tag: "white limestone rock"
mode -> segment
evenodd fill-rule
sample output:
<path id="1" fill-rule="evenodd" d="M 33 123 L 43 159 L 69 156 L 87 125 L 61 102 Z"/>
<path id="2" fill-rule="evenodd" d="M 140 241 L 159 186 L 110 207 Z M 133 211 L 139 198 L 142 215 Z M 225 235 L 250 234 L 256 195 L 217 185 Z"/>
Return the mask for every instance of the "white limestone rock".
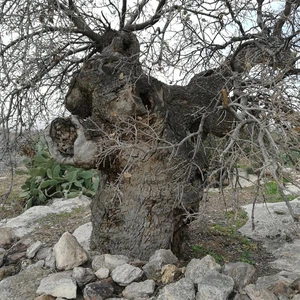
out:
<path id="1" fill-rule="evenodd" d="M 65 232 L 54 246 L 53 251 L 56 261 L 56 266 L 58 270 L 70 270 L 87 262 L 89 258 L 87 252 L 82 248 L 78 242 L 75 237 L 68 232 Z"/>
<path id="2" fill-rule="evenodd" d="M 143 275 L 143 271 L 139 268 L 128 264 L 124 264 L 122 265 L 117 267 L 112 271 L 111 276 L 113 280 L 117 283 L 122 286 L 126 286 L 135 281 L 139 279 Z"/>
<path id="3" fill-rule="evenodd" d="M 229 263 L 225 264 L 223 272 L 223 274 L 227 275 L 234 279 L 235 283 L 235 289 L 238 290 L 239 288 L 243 288 L 247 285 L 252 283 L 255 282 L 256 276 L 256 270 L 254 266 L 247 263 L 241 262 L 237 262 L 233 263 Z"/>
<path id="4" fill-rule="evenodd" d="M 185 277 L 191 280 L 196 284 L 197 284 L 201 283 L 202 279 L 206 276 L 211 272 L 218 272 L 221 270 L 221 266 L 215 262 L 215 259 L 209 255 L 208 255 L 201 259 L 192 259 L 187 266 L 186 269 L 185 273 Z"/>
<path id="5" fill-rule="evenodd" d="M 145 266 L 144 264 L 143 269 L 148 279 L 150 279 L 154 277 L 156 272 L 160 271 L 164 265 L 170 264 L 174 264 L 178 262 L 178 258 L 173 254 L 171 250 L 162 249 L 158 249 L 150 258 L 149 261 Z"/>
<path id="6" fill-rule="evenodd" d="M 230 277 L 223 274 L 218 273 L 217 271 L 213 271 L 208 274 L 208 275 L 204 277 L 198 285 L 198 292 L 196 298 L 196 300 L 205 300 L 209 299 L 222 300 L 226 300 L 230 294 L 233 290 L 234 286 L 234 280 Z"/>
<path id="7" fill-rule="evenodd" d="M 73 236 L 76 238 L 79 243 L 86 251 L 90 251 L 90 243 L 92 228 L 92 222 L 89 222 L 80 226 L 73 232 Z"/>
<path id="8" fill-rule="evenodd" d="M 83 287 L 87 284 L 95 280 L 96 278 L 96 277 L 92 269 L 89 268 L 75 267 L 73 270 L 72 276 L 76 281 L 79 287 Z"/>
<path id="9" fill-rule="evenodd" d="M 54 199 L 52 204 L 48 206 L 34 206 L 30 208 L 20 215 L 14 218 L 12 218 L 4 222 L 0 222 L 0 228 L 12 228 L 16 236 L 20 238 L 34 231 L 39 224 L 39 220 L 50 214 L 59 214 L 65 212 L 70 212 L 74 209 L 80 207 L 85 207 L 89 206 L 91 201 L 88 197 L 82 196 L 76 198 L 68 199 L 64 199 L 62 198 L 58 199 Z"/>
<path id="10" fill-rule="evenodd" d="M 257 288 L 254 284 L 250 284 L 245 287 L 245 290 L 247 294 L 251 300 L 277 300 L 278 298 L 271 292 L 266 289 Z"/>
<path id="11" fill-rule="evenodd" d="M 188 300 L 195 300 L 195 291 L 194 284 L 190 279 L 184 278 L 178 281 L 178 282 L 167 285 L 161 290 L 157 299 L 158 300 Z"/>
<path id="12" fill-rule="evenodd" d="M 109 269 L 104 267 L 105 268 L 101 268 L 96 271 L 98 272 L 95 272 L 95 274 L 97 277 L 97 278 L 101 279 L 105 279 L 109 277 L 110 270 Z"/>
<path id="13" fill-rule="evenodd" d="M 105 254 L 101 255 L 98 255 L 93 258 L 92 265 L 93 270 L 96 271 L 100 269 L 101 268 L 107 268 L 111 271 L 112 271 L 117 267 L 125 264 L 129 262 L 129 258 L 128 257 L 123 255 L 118 255 Z"/>
<path id="14" fill-rule="evenodd" d="M 8 249 L 9 248 L 14 244 L 17 238 L 12 228 L 8 227 L 4 228 L 0 228 L 0 248 Z"/>
<path id="15" fill-rule="evenodd" d="M 69 272 L 61 272 L 59 273 L 51 274 L 41 280 L 40 284 L 36 292 L 36 294 L 40 295 L 43 294 L 50 295 L 56 297 L 60 297 L 68 299 L 76 299 L 77 291 L 77 285 L 75 279 L 73 279 L 71 275 L 73 273 Z"/>
<path id="16" fill-rule="evenodd" d="M 155 284 L 154 280 L 146 280 L 146 281 L 135 283 L 137 282 L 134 282 L 127 286 L 126 287 L 123 292 L 123 296 L 127 299 L 137 299 L 150 296 L 154 293 L 155 288 Z"/>
<path id="17" fill-rule="evenodd" d="M 28 248 L 26 252 L 26 256 L 29 258 L 33 258 L 36 254 L 38 251 L 42 246 L 43 245 L 41 241 L 38 241 L 34 243 Z"/>

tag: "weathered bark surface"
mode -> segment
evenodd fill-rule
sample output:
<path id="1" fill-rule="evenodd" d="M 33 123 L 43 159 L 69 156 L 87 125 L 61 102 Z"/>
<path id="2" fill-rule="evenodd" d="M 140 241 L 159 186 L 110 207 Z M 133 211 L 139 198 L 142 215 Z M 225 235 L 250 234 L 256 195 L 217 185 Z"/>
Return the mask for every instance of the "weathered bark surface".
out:
<path id="1" fill-rule="evenodd" d="M 68 120 L 57 119 L 49 126 L 48 139 L 51 152 L 59 161 L 83 167 L 98 167 L 102 185 L 92 203 L 92 219 L 93 223 L 92 246 L 101 252 L 123 254 L 146 259 L 158 248 L 172 248 L 176 252 L 180 251 L 180 235 L 184 233 L 186 223 L 184 219 L 186 212 L 197 211 L 202 190 L 203 176 L 202 172 L 206 167 L 208 162 L 203 153 L 195 152 L 194 146 L 190 140 L 182 141 L 190 132 L 197 132 L 204 137 L 209 132 L 221 137 L 231 130 L 234 119 L 222 106 L 221 90 L 231 85 L 227 79 L 229 75 L 227 68 L 223 67 L 196 75 L 187 86 L 169 86 L 144 74 L 138 59 L 139 45 L 134 35 L 123 32 L 114 34 L 111 43 L 103 49 L 100 55 L 96 55 L 86 62 L 80 72 L 73 77 L 66 99 L 66 107 L 74 116 Z"/>

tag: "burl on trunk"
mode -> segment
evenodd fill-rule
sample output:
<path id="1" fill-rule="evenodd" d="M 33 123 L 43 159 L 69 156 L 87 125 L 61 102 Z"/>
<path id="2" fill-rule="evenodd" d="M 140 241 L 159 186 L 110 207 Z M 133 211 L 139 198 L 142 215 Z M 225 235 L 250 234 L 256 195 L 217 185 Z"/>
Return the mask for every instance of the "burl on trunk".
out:
<path id="1" fill-rule="evenodd" d="M 74 75 L 64 103 L 73 116 L 66 119 L 59 118 L 54 120 L 48 129 L 47 138 L 51 153 L 60 162 L 87 168 L 98 168 L 101 184 L 98 192 L 92 201 L 92 219 L 93 227 L 91 247 L 103 253 L 121 254 L 147 259 L 158 248 L 170 248 L 177 253 L 180 251 L 188 221 L 185 217 L 191 212 L 197 212 L 203 186 L 204 171 L 208 163 L 204 153 L 197 149 L 197 140 L 204 139 L 209 132 L 221 137 L 232 128 L 233 116 L 221 107 L 221 92 L 228 83 L 226 79 L 228 70 L 222 67 L 195 75 L 187 86 L 169 86 L 145 74 L 139 61 L 139 43 L 133 34 L 125 32 L 109 32 L 107 46 L 89 60 L 85 62 L 80 72 Z"/>

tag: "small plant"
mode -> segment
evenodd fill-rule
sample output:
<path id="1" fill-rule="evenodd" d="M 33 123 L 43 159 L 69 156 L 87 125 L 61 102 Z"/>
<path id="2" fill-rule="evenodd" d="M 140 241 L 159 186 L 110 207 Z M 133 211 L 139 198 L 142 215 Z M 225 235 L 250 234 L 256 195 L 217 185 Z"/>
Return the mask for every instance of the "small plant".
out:
<path id="1" fill-rule="evenodd" d="M 211 250 L 199 245 L 194 245 L 192 248 L 192 249 L 195 253 L 200 255 L 203 256 L 209 255 L 213 257 L 216 261 L 218 263 L 223 263 L 224 261 L 224 257 L 220 254 L 218 254 L 212 251 Z"/>
<path id="2" fill-rule="evenodd" d="M 252 264 L 253 266 L 254 262 L 251 260 L 249 251 L 245 251 L 241 254 L 240 259 L 241 261 L 245 263 Z"/>
<path id="3" fill-rule="evenodd" d="M 267 198 L 267 202 L 274 203 L 279 202 L 283 202 L 284 200 L 283 196 L 282 195 L 279 190 L 278 184 L 276 182 L 272 181 L 271 181 L 264 184 L 264 192 Z M 290 201 L 294 200 L 297 197 L 294 195 L 286 195 L 287 199 Z M 286 180 L 285 178 L 284 181 Z"/>
<path id="4" fill-rule="evenodd" d="M 36 153 L 32 159 L 28 158 L 25 159 L 27 170 L 18 171 L 19 174 L 25 174 L 29 176 L 22 187 L 23 192 L 19 195 L 26 200 L 26 209 L 36 205 L 45 204 L 49 199 L 62 197 L 69 198 L 73 198 L 82 195 L 82 194 L 91 197 L 96 193 L 99 183 L 99 179 L 96 170 L 85 170 L 81 168 L 59 164 L 51 157 L 47 149 L 45 141 L 41 138 L 36 147 Z"/>

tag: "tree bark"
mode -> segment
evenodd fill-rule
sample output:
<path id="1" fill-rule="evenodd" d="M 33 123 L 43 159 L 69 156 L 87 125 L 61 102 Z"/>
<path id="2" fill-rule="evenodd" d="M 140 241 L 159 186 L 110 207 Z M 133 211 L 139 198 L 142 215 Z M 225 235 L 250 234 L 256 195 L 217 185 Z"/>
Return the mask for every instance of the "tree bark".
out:
<path id="1" fill-rule="evenodd" d="M 115 32 L 111 35 L 111 42 L 98 54 L 85 63 L 79 73 L 75 74 L 66 97 L 65 105 L 72 115 L 68 120 L 55 119 L 48 129 L 47 138 L 51 154 L 60 162 L 88 168 L 98 168 L 101 184 L 97 194 L 92 201 L 92 220 L 93 224 L 92 247 L 104 253 L 122 254 L 147 259 L 158 248 L 172 248 L 174 252 L 179 253 L 188 222 L 187 214 L 197 212 L 203 189 L 204 174 L 209 162 L 205 154 L 195 147 L 195 139 L 204 138 L 209 133 L 219 136 L 223 136 L 230 131 L 234 123 L 234 115 L 227 110 L 223 103 L 222 92 L 230 88 L 230 70 L 225 66 L 195 75 L 187 86 L 170 86 L 144 74 L 139 59 L 139 45 L 134 35 L 126 32 Z"/>

